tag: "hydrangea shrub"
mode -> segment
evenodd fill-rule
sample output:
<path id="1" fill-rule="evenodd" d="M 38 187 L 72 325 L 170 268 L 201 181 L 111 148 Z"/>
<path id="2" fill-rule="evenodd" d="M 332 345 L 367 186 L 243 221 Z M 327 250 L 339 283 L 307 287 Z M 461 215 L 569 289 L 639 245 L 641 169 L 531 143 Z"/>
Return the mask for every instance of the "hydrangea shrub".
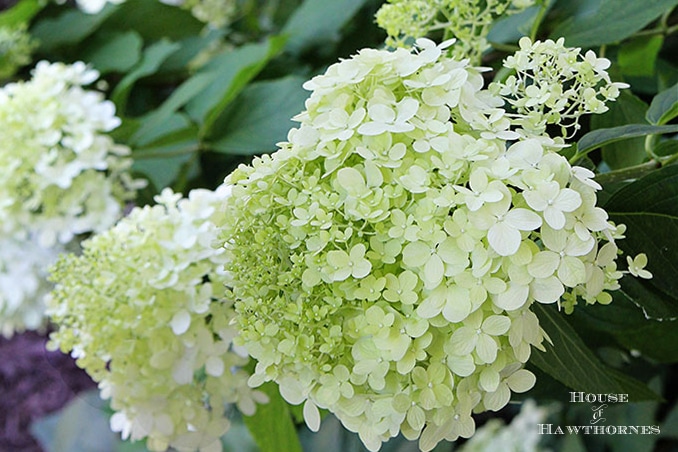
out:
<path id="1" fill-rule="evenodd" d="M 70 65 L 41 61 L 36 66 L 31 80 L 7 84 L 0 89 L 0 163 L 0 230 L 4 235 L 22 239 L 33 233 L 41 246 L 48 247 L 69 242 L 78 234 L 103 231 L 111 226 L 121 216 L 124 203 L 134 198 L 136 189 L 143 186 L 143 182 L 133 180 L 129 172 L 131 162 L 129 148 L 115 143 L 108 133 L 122 122 L 115 115 L 115 108 L 112 102 L 105 100 L 102 93 L 84 88 L 98 79 L 98 73 L 80 62 Z"/>
<path id="2" fill-rule="evenodd" d="M 588 169 L 573 166 L 559 153 L 564 141 L 525 129 L 506 112 L 499 94 L 483 89 L 482 70 L 443 54 L 450 41 L 439 45 L 421 38 L 415 51 L 365 49 L 303 85 L 312 92 L 281 150 L 237 169 L 225 181 L 233 186 L 233 197 L 225 204 L 221 237 L 227 252 L 226 266 L 240 334 L 237 340 L 257 362 L 250 386 L 275 380 L 283 397 L 292 404 L 304 403 L 304 415 L 309 428 L 319 428 L 319 407 L 331 411 L 373 451 L 399 432 L 429 451 L 440 441 L 472 436 L 475 426 L 470 413 L 503 408 L 513 392 L 525 392 L 533 386 L 536 377 L 522 366 L 546 338 L 530 306 L 534 303 L 556 303 L 570 312 L 578 302 L 608 304 L 622 274 L 616 267 L 617 245 L 624 226 L 611 224 L 605 211 L 595 205 L 598 186 Z"/>
<path id="3" fill-rule="evenodd" d="M 170 446 L 180 450 L 220 451 L 220 437 L 230 428 L 224 404 L 236 403 L 241 412 L 251 415 L 255 409 L 255 401 L 265 401 L 265 396 L 247 387 L 248 374 L 242 369 L 248 358 L 232 350 L 231 341 L 236 332 L 231 322 L 234 315 L 232 303 L 222 297 L 225 276 L 221 270 L 226 252 L 213 246 L 218 232 L 215 224 L 222 214 L 216 209 L 229 195 L 229 187 L 223 186 L 215 191 L 196 189 L 186 199 L 166 188 L 156 199 L 157 205 L 133 209 L 130 214 L 109 230 L 84 241 L 82 255 L 63 255 L 53 269 L 51 278 L 56 284 L 48 302 L 49 314 L 59 329 L 50 335 L 50 345 L 72 355 L 98 384 L 102 398 L 109 399 L 115 413 L 111 419 L 112 430 L 121 432 L 124 439 L 138 440 L 146 437 L 149 450 L 164 451 Z"/>

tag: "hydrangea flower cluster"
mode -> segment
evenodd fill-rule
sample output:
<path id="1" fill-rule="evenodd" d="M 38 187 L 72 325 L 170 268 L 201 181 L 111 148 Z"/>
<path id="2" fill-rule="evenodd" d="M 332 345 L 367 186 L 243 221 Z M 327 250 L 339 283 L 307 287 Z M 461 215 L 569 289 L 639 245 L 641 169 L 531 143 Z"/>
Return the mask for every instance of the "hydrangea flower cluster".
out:
<path id="1" fill-rule="evenodd" d="M 229 196 L 230 188 L 223 186 L 215 191 L 195 189 L 185 198 L 166 189 L 156 199 L 157 205 L 135 209 L 111 229 L 84 241 L 82 255 L 63 255 L 53 269 L 52 279 L 56 285 L 48 302 L 48 313 L 60 329 L 50 335 L 50 347 L 70 352 L 99 385 L 102 398 L 111 399 L 111 406 L 116 412 L 111 419 L 112 429 L 133 440 L 147 438 L 147 448 L 160 452 L 171 446 L 179 450 L 221 451 L 220 438 L 230 426 L 225 411 L 225 403 L 236 403 L 243 413 L 250 415 L 255 411 L 255 402 L 267 401 L 263 394 L 249 389 L 247 385 L 248 373 L 241 369 L 248 359 L 232 350 L 231 343 L 236 332 L 231 323 L 234 313 L 231 303 L 221 297 L 225 280 L 222 270 L 226 252 L 212 246 L 217 237 L 216 222 L 220 215 L 216 208 Z"/>
<path id="2" fill-rule="evenodd" d="M 31 55 L 37 44 L 26 30 L 26 24 L 16 26 L 0 26 L 0 80 L 9 78 L 21 67 L 31 63 Z"/>
<path id="3" fill-rule="evenodd" d="M 518 13 L 534 4 L 535 0 L 390 0 L 377 11 L 376 23 L 388 33 L 386 44 L 395 47 L 409 47 L 413 39 L 439 34 L 445 39 L 456 38 L 458 43 L 451 50 L 452 57 L 461 58 L 470 58 L 473 63 L 479 63 L 483 52 L 489 48 L 487 36 L 493 23 L 501 16 Z"/>
<path id="4" fill-rule="evenodd" d="M 580 126 L 578 122 L 581 116 L 587 114 L 601 114 L 608 110 L 605 102 L 614 100 L 620 95 L 620 89 L 627 88 L 629 84 L 611 81 L 606 70 L 611 64 L 607 58 L 598 58 L 591 49 L 581 56 L 581 49 L 566 47 L 563 39 L 532 42 L 528 37 L 522 37 L 519 42 L 520 49 L 504 61 L 504 66 L 515 72 L 504 81 L 491 84 L 489 89 L 503 97 L 515 110 L 516 118 L 515 122 L 531 134 L 544 134 L 547 124 L 556 124 L 561 126 L 563 136 L 574 135 Z"/>
<path id="5" fill-rule="evenodd" d="M 17 332 L 28 330 L 37 330 L 44 326 L 45 313 L 44 297 L 52 288 L 47 280 L 48 268 L 56 261 L 58 256 L 64 249 L 60 246 L 46 248 L 39 246 L 36 241 L 29 237 L 23 240 L 15 239 L 10 237 L 0 241 L 0 335 L 9 338 Z"/>
<path id="6" fill-rule="evenodd" d="M 0 161 L 0 231 L 7 236 L 22 238 L 33 232 L 41 246 L 49 247 L 57 243 L 69 243 L 76 234 L 106 230 L 121 216 L 123 203 L 134 197 L 136 188 L 144 185 L 140 181 L 132 181 L 129 171 L 131 163 L 129 148 L 114 143 L 107 133 L 120 124 L 113 103 L 104 99 L 101 93 L 82 88 L 98 79 L 98 73 L 81 62 L 70 65 L 42 61 L 37 64 L 30 81 L 6 84 L 0 91 Z"/>
<path id="7" fill-rule="evenodd" d="M 439 442 L 473 435 L 472 411 L 499 410 L 509 401 L 510 393 L 531 389 L 536 377 L 524 368 L 533 347 L 541 348 L 544 334 L 530 306 L 534 303 L 563 303 L 571 310 L 579 298 L 589 303 L 608 303 L 622 273 L 614 265 L 618 250 L 614 242 L 623 229 L 610 223 L 604 210 L 596 206 L 596 190 L 601 189 L 587 169 L 572 166 L 556 151 L 561 147 L 545 136 L 525 137 L 513 131 L 499 97 L 483 89 L 481 70 L 443 55 L 446 47 L 421 38 L 414 53 L 401 48 L 392 52 L 369 49 L 336 64 L 304 85 L 312 93 L 282 149 L 238 169 L 226 179 L 233 187 L 233 197 L 226 206 L 222 236 L 229 258 L 226 265 L 240 329 L 238 340 L 258 362 L 249 384 L 255 387 L 270 379 L 278 383 L 282 396 L 292 404 L 304 403 L 304 416 L 311 429 L 319 427 L 318 407 L 331 411 L 373 451 L 401 431 L 408 439 L 420 438 L 421 450 L 430 450 Z"/>

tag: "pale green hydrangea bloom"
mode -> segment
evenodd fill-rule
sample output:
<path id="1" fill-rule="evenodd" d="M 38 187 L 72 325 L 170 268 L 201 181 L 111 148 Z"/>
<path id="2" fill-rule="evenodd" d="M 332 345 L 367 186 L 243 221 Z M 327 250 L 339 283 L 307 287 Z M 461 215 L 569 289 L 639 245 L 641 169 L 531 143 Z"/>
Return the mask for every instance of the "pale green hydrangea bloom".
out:
<path id="1" fill-rule="evenodd" d="M 124 202 L 135 197 L 135 190 L 144 184 L 140 181 L 133 181 L 129 173 L 131 162 L 129 148 L 115 143 L 107 133 L 120 125 L 120 119 L 116 117 L 113 103 L 104 99 L 101 93 L 83 88 L 97 79 L 98 73 L 81 62 L 70 65 L 42 61 L 37 64 L 30 81 L 6 84 L 0 90 L 0 159 L 0 231 L 7 236 L 25 237 L 29 233 L 34 233 L 42 247 L 68 243 L 78 234 L 102 231 L 111 226 L 121 215 Z"/>
<path id="2" fill-rule="evenodd" d="M 149 450 L 162 451 L 170 447 L 180 450 L 221 451 L 220 437 L 230 428 L 225 412 L 225 403 L 236 403 L 243 413 L 250 415 L 255 411 L 255 401 L 264 402 L 266 396 L 247 387 L 248 374 L 241 368 L 248 359 L 233 351 L 231 341 L 236 332 L 231 321 L 234 315 L 231 302 L 222 298 L 225 277 L 221 271 L 226 255 L 225 250 L 212 247 L 218 233 L 215 223 L 223 221 L 216 207 L 228 197 L 230 188 L 223 186 L 214 192 L 200 189 L 191 191 L 187 199 L 166 189 L 156 199 L 157 205 L 134 209 L 111 229 L 84 241 L 82 256 L 64 255 L 54 267 L 52 277 L 55 287 L 48 301 L 48 313 L 59 328 L 51 335 L 50 347 L 69 352 L 99 385 L 102 398 L 111 400 L 111 408 L 117 412 L 111 418 L 111 429 L 122 432 L 123 439 L 139 440 L 146 437 Z"/>
<path id="3" fill-rule="evenodd" d="M 515 110 L 516 123 L 522 127 L 529 134 L 543 134 L 550 123 L 561 126 L 563 136 L 574 135 L 580 127 L 578 121 L 581 116 L 587 114 L 599 114 L 609 111 L 606 102 L 615 100 L 620 95 L 620 89 L 629 87 L 627 83 L 612 82 L 606 70 L 611 64 L 607 58 L 599 58 L 589 49 L 583 56 L 579 48 L 566 47 L 563 39 L 532 42 L 528 37 L 523 37 L 519 42 L 520 50 L 505 59 L 504 66 L 514 71 L 505 81 L 497 82 L 490 85 L 490 90 L 504 98 Z"/>
<path id="4" fill-rule="evenodd" d="M 9 338 L 15 333 L 27 330 L 37 330 L 45 326 L 45 312 L 44 296 L 51 290 L 52 286 L 47 280 L 48 268 L 56 261 L 59 254 L 63 251 L 63 247 L 59 246 L 48 248 L 41 247 L 33 238 L 20 239 L 6 238 L 0 242 L 0 335 Z"/>
<path id="5" fill-rule="evenodd" d="M 28 64 L 31 62 L 31 55 L 33 51 L 37 46 L 37 42 L 33 40 L 26 29 L 26 24 L 16 26 L 4 26 L 0 27 L 0 80 L 11 77 L 19 68 Z"/>
<path id="6" fill-rule="evenodd" d="M 480 63 L 481 56 L 489 47 L 487 36 L 494 22 L 500 17 L 520 12 L 534 4 L 536 0 L 390 0 L 379 9 L 376 15 L 377 24 L 386 31 L 388 37 L 386 43 L 393 47 L 410 46 L 411 40 L 423 37 L 429 37 L 438 33 L 443 39 L 456 38 L 458 42 L 451 49 L 451 56 L 458 58 L 470 58 L 474 64 Z"/>
<path id="7" fill-rule="evenodd" d="M 336 64 L 304 85 L 312 93 L 282 149 L 238 169 L 226 179 L 233 187 L 233 198 L 225 205 L 222 237 L 229 257 L 226 264 L 240 332 L 237 339 L 258 362 L 250 386 L 273 380 L 288 403 L 304 404 L 305 421 L 314 430 L 320 423 L 318 407 L 330 410 L 373 451 L 401 431 L 407 439 L 420 438 L 421 450 L 430 450 L 440 441 L 473 435 L 472 411 L 499 410 L 509 401 L 511 393 L 528 391 L 536 378 L 523 367 L 533 347 L 541 348 L 544 335 L 530 306 L 534 303 L 561 303 L 570 311 L 578 300 L 607 303 L 622 274 L 614 264 L 618 250 L 614 242 L 624 229 L 610 223 L 606 212 L 595 205 L 598 186 L 587 169 L 572 166 L 556 152 L 562 146 L 545 136 L 526 136 L 513 131 L 501 98 L 484 89 L 479 69 L 443 55 L 446 47 L 421 38 L 414 53 L 401 48 L 392 52 L 369 49 Z"/>

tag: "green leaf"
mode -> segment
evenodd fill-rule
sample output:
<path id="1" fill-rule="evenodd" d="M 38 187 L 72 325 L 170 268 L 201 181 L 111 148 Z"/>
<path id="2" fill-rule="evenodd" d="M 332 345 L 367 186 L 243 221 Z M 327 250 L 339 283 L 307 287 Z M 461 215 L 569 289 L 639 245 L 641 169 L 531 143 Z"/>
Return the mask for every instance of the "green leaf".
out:
<path id="1" fill-rule="evenodd" d="M 161 65 L 158 72 L 166 72 L 183 73 L 187 68 L 191 70 L 190 66 L 192 62 L 201 52 L 206 55 L 210 55 L 208 50 L 213 43 L 220 45 L 216 42 L 224 36 L 224 29 L 214 29 L 210 28 L 207 32 L 203 32 L 198 35 L 187 37 L 177 42 L 179 46 L 178 50 L 170 55 Z"/>
<path id="2" fill-rule="evenodd" d="M 490 43 L 509 43 L 518 41 L 521 37 L 529 34 L 529 30 L 537 15 L 542 6 L 535 5 L 517 14 L 501 17 L 495 21 L 491 28 L 487 38 Z"/>
<path id="3" fill-rule="evenodd" d="M 140 59 L 143 42 L 141 36 L 134 31 L 114 33 L 113 35 L 103 34 L 93 39 L 81 56 L 82 59 L 90 63 L 102 74 L 109 72 L 125 72 L 132 68 Z"/>
<path id="4" fill-rule="evenodd" d="M 581 138 L 578 143 L 578 154 L 584 155 L 602 146 L 619 141 L 637 137 L 656 134 L 674 133 L 678 132 L 678 125 L 669 125 L 659 126 L 643 124 L 631 124 L 627 125 L 603 129 L 594 130 L 588 133 Z"/>
<path id="5" fill-rule="evenodd" d="M 306 0 L 295 11 L 283 28 L 282 33 L 290 38 L 285 49 L 293 53 L 300 53 L 311 47 L 327 46 L 340 40 L 340 31 L 346 22 L 353 17 L 366 2 L 366 0 Z"/>
<path id="6" fill-rule="evenodd" d="M 302 87 L 305 78 L 291 76 L 281 79 L 254 83 L 247 87 L 224 113 L 215 124 L 214 131 L 218 130 L 220 135 L 213 140 L 207 143 L 206 147 L 223 153 L 243 155 L 251 155 L 274 151 L 278 142 L 285 140 L 289 130 L 294 124 L 290 118 L 301 111 L 308 94 Z"/>
<path id="7" fill-rule="evenodd" d="M 678 117 L 678 83 L 657 94 L 653 99 L 646 115 L 647 121 L 656 125 L 662 125 L 677 117 Z"/>
<path id="8" fill-rule="evenodd" d="M 678 83 L 678 66 L 674 65 L 674 60 L 668 58 L 660 52 L 655 65 L 655 73 L 651 76 L 642 76 L 638 77 L 626 75 L 624 81 L 628 83 L 633 87 L 633 91 L 637 94 L 646 96 L 650 99 L 658 93 Z"/>
<path id="9" fill-rule="evenodd" d="M 639 124 L 645 122 L 645 114 L 648 107 L 646 103 L 629 92 L 622 91 L 620 97 L 614 102 L 609 103 L 609 111 L 601 115 L 592 115 L 591 120 L 591 130 L 604 129 L 627 124 Z M 642 163 L 647 155 L 644 148 L 644 137 L 637 137 L 612 143 L 603 147 L 603 159 L 612 170 L 636 165 Z"/>
<path id="10" fill-rule="evenodd" d="M 291 415 L 288 404 L 280 396 L 277 385 L 270 381 L 257 389 L 267 394 L 270 400 L 267 404 L 258 405 L 256 413 L 252 416 L 243 416 L 244 421 L 257 444 L 262 452 L 303 452 Z"/>
<path id="11" fill-rule="evenodd" d="M 198 20 L 186 9 L 170 5 L 157 0 L 134 0 L 125 2 L 118 6 L 115 13 L 110 18 L 106 25 L 111 28 L 119 30 L 136 30 L 143 38 L 145 42 L 152 42 L 164 39 L 169 39 L 173 41 L 178 41 L 187 37 L 199 35 L 204 28 L 204 24 Z"/>
<path id="12" fill-rule="evenodd" d="M 161 106 L 141 119 L 141 125 L 139 129 L 133 136 L 131 142 L 136 145 L 143 145 L 151 140 L 146 136 L 165 122 L 171 116 L 183 107 L 194 122 L 201 125 L 201 136 L 205 134 L 212 124 L 227 105 L 263 67 L 270 58 L 281 50 L 284 40 L 278 37 L 274 37 L 260 44 L 245 45 L 233 51 L 228 51 L 218 56 L 204 66 L 202 70 L 185 81 L 177 88 Z"/>
<path id="13" fill-rule="evenodd" d="M 678 318 L 678 301 L 675 297 L 665 293 L 656 287 L 654 281 L 642 280 L 628 275 L 622 278 L 620 291 L 642 310 L 645 318 L 656 320 L 672 320 Z"/>
<path id="14" fill-rule="evenodd" d="M 198 129 L 185 115 L 176 113 L 169 116 L 154 129 L 150 129 L 144 137 L 144 147 L 134 149 L 133 154 L 134 161 L 133 169 L 143 173 L 153 184 L 158 190 L 170 186 L 177 181 L 197 164 L 197 158 L 200 145 L 197 137 Z"/>
<path id="15" fill-rule="evenodd" d="M 270 59 L 281 51 L 286 39 L 282 37 L 273 37 L 259 44 L 248 44 L 233 50 L 228 50 L 214 58 L 202 68 L 200 74 L 211 74 L 212 80 L 203 90 L 195 95 L 186 106 L 186 110 L 196 123 L 201 124 L 201 134 L 206 135 L 214 122 L 224 109 L 263 68 Z"/>
<path id="16" fill-rule="evenodd" d="M 618 245 L 627 255 L 632 256 L 642 252 L 648 255 L 647 269 L 653 273 L 653 279 L 637 282 L 653 289 L 646 297 L 641 291 L 632 294 L 634 300 L 638 301 L 648 312 L 648 316 L 661 318 L 675 317 L 678 312 L 678 303 L 674 298 L 678 292 L 678 240 L 678 166 L 667 166 L 648 175 L 624 187 L 615 193 L 604 206 L 613 221 L 625 224 L 627 228 L 624 240 L 619 241 Z M 655 303 L 646 306 L 644 301 L 653 299 L 648 295 L 657 292 L 658 297 L 662 298 L 671 309 L 658 309 Z"/>
<path id="17" fill-rule="evenodd" d="M 197 164 L 195 148 L 196 142 L 189 140 L 183 142 L 179 142 L 157 147 L 145 148 L 136 153 L 132 169 L 139 172 L 143 173 L 159 192 L 162 188 L 173 186 L 173 183 L 179 179 L 181 175 Z"/>
<path id="18" fill-rule="evenodd" d="M 619 48 L 618 58 L 618 64 L 621 70 L 622 74 L 630 76 L 652 76 L 655 72 L 657 58 L 664 41 L 664 37 L 660 35 L 652 35 L 650 36 L 640 36 L 629 41 Z"/>
<path id="19" fill-rule="evenodd" d="M 628 350 L 637 350 L 644 356 L 663 363 L 678 362 L 678 320 L 666 320 L 660 321 L 647 318 L 638 300 L 632 298 L 626 291 L 626 280 L 632 278 L 625 278 L 622 282 L 623 289 L 612 293 L 614 300 L 610 306 L 597 305 L 587 306 L 583 309 L 575 309 L 572 317 L 587 327 L 597 332 L 606 332 L 612 335 L 616 341 Z"/>
<path id="20" fill-rule="evenodd" d="M 149 128 L 147 132 L 144 135 L 143 139 L 138 142 L 138 147 L 143 148 L 156 146 L 159 144 L 163 145 L 167 143 L 167 141 L 159 142 L 166 137 L 184 129 L 191 129 L 195 130 L 194 136 L 197 140 L 197 128 L 184 113 L 175 113 L 170 115 L 163 121 L 153 128 Z"/>
<path id="21" fill-rule="evenodd" d="M 544 306 L 536 302 L 533 307 L 542 327 L 551 339 L 553 344 L 545 344 L 546 352 L 534 350 L 529 361 L 554 378 L 572 389 L 589 393 L 623 393 L 628 394 L 631 401 L 649 400 L 657 400 L 658 396 L 644 384 L 602 363 L 596 356 L 584 343 L 575 331 L 565 319 L 563 314 L 557 312 L 554 306 Z"/>
<path id="22" fill-rule="evenodd" d="M 174 43 L 167 40 L 160 40 L 144 50 L 140 61 L 118 84 L 111 95 L 111 99 L 116 105 L 119 111 L 124 111 L 129 94 L 135 82 L 144 77 L 155 73 L 162 63 L 180 47 L 179 43 Z"/>
<path id="23" fill-rule="evenodd" d="M 15 27 L 19 25 L 27 23 L 41 10 L 46 6 L 47 2 L 40 0 L 20 0 L 20 1 L 8 9 L 0 13 L 0 27 Z"/>
<path id="24" fill-rule="evenodd" d="M 150 142 L 147 134 L 152 134 L 153 130 L 163 125 L 177 110 L 185 105 L 208 86 L 217 78 L 218 74 L 211 72 L 197 74 L 188 79 L 177 88 L 161 106 L 141 119 L 141 126 L 133 136 L 130 142 L 134 145 L 138 145 Z"/>
<path id="25" fill-rule="evenodd" d="M 670 139 L 663 141 L 659 142 L 652 150 L 655 155 L 662 157 L 672 156 L 673 155 L 678 154 L 678 139 Z"/>
<path id="26" fill-rule="evenodd" d="M 583 2 L 589 4 L 574 16 L 560 24 L 551 34 L 551 38 L 564 37 L 567 46 L 591 48 L 600 45 L 618 42 L 632 35 L 646 26 L 665 12 L 678 5 L 678 0 L 646 0 L 642 1 L 628 0 L 601 0 L 597 2 Z"/>
<path id="27" fill-rule="evenodd" d="M 49 53 L 60 47 L 78 44 L 93 33 L 115 12 L 119 5 L 107 4 L 105 8 L 97 14 L 87 14 L 76 9 L 70 9 L 58 16 L 53 18 L 46 18 L 38 22 L 30 30 L 32 36 L 40 41 L 40 50 L 45 53 Z"/>
<path id="28" fill-rule="evenodd" d="M 667 58 L 664 59 L 660 57 L 657 62 L 657 88 L 651 93 L 654 93 L 665 90 L 674 85 L 678 84 L 678 67 L 675 63 L 676 60 Z"/>

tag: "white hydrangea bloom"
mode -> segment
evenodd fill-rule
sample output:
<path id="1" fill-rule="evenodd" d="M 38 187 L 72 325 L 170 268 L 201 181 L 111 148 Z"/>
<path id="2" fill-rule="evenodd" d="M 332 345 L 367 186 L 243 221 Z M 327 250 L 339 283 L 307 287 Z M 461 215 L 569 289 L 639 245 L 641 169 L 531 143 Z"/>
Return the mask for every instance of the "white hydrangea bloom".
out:
<path id="1" fill-rule="evenodd" d="M 37 64 L 30 81 L 6 84 L 0 91 L 0 158 L 0 230 L 4 235 L 22 238 L 33 232 L 42 246 L 68 243 L 78 234 L 102 231 L 111 226 L 121 215 L 123 202 L 134 197 L 136 188 L 144 185 L 138 181 L 132 181 L 128 171 L 131 165 L 129 148 L 116 144 L 106 133 L 120 125 L 113 103 L 104 99 L 101 93 L 82 88 L 98 79 L 98 73 L 81 62 L 70 65 L 42 61 Z"/>
<path id="2" fill-rule="evenodd" d="M 230 188 L 222 185 L 216 192 L 201 189 L 193 190 L 186 199 L 166 189 L 156 199 L 158 205 L 135 209 L 111 229 L 84 241 L 82 256 L 65 255 L 54 266 L 52 278 L 56 285 L 48 301 L 48 313 L 59 328 L 51 336 L 51 346 L 71 353 L 99 385 L 102 398 L 111 399 L 111 407 L 117 412 L 111 419 L 112 429 L 133 440 L 147 439 L 147 448 L 159 452 L 171 447 L 184 451 L 194 450 L 209 451 L 221 450 L 220 438 L 230 425 L 225 415 L 225 403 L 236 403 L 243 413 L 251 415 L 255 409 L 255 402 L 265 401 L 265 396 L 247 387 L 248 374 L 241 368 L 248 360 L 231 350 L 231 341 L 236 332 L 230 322 L 234 314 L 231 302 L 220 297 L 225 279 L 222 270 L 227 253 L 212 246 L 218 234 L 214 223 L 221 215 L 216 208 L 229 196 Z"/>
<path id="3" fill-rule="evenodd" d="M 283 397 L 292 404 L 304 404 L 303 414 L 311 430 L 319 427 L 318 407 L 329 410 L 372 451 L 398 433 L 418 442 L 424 452 L 442 441 L 472 436 L 476 427 L 470 413 L 503 408 L 513 392 L 525 392 L 535 384 L 535 376 L 523 367 L 533 347 L 542 348 L 544 335 L 531 308 L 534 303 L 561 304 L 569 313 L 578 301 L 608 304 L 622 274 L 614 266 L 620 229 L 608 221 L 605 211 L 595 206 L 598 186 L 584 168 L 574 168 L 558 152 L 563 141 L 514 131 L 520 126 L 501 107 L 501 97 L 483 89 L 482 70 L 443 55 L 450 42 L 439 45 L 421 38 L 414 51 L 365 49 L 303 85 L 312 92 L 281 150 L 239 168 L 226 179 L 233 187 L 233 198 L 225 206 L 222 240 L 230 256 L 226 265 L 241 334 L 236 340 L 258 361 L 250 386 L 275 380 Z M 632 271 L 642 276 L 643 257 L 633 261 Z"/>
<path id="4" fill-rule="evenodd" d="M 30 237 L 22 240 L 11 238 L 6 238 L 0 242 L 0 334 L 5 337 L 10 337 L 15 333 L 27 330 L 37 330 L 44 326 L 45 320 L 45 306 L 44 297 L 51 290 L 52 286 L 47 280 L 48 269 L 56 260 L 63 248 L 59 246 L 48 248 L 42 247 Z"/>
<path id="5" fill-rule="evenodd" d="M 615 100 L 620 95 L 620 89 L 627 88 L 628 84 L 611 81 L 606 70 L 611 65 L 607 58 L 598 58 L 591 49 L 582 55 L 579 48 L 566 47 L 564 39 L 539 41 L 532 42 L 527 36 L 519 40 L 520 50 L 506 59 L 503 66 L 516 72 L 503 82 L 495 82 L 489 86 L 492 91 L 499 94 L 515 109 L 516 121 L 522 128 L 524 133 L 538 135 L 544 133 L 548 124 L 557 124 L 563 129 L 563 136 L 574 135 L 579 128 L 579 118 L 586 114 L 600 114 L 607 111 L 606 102 Z"/>

